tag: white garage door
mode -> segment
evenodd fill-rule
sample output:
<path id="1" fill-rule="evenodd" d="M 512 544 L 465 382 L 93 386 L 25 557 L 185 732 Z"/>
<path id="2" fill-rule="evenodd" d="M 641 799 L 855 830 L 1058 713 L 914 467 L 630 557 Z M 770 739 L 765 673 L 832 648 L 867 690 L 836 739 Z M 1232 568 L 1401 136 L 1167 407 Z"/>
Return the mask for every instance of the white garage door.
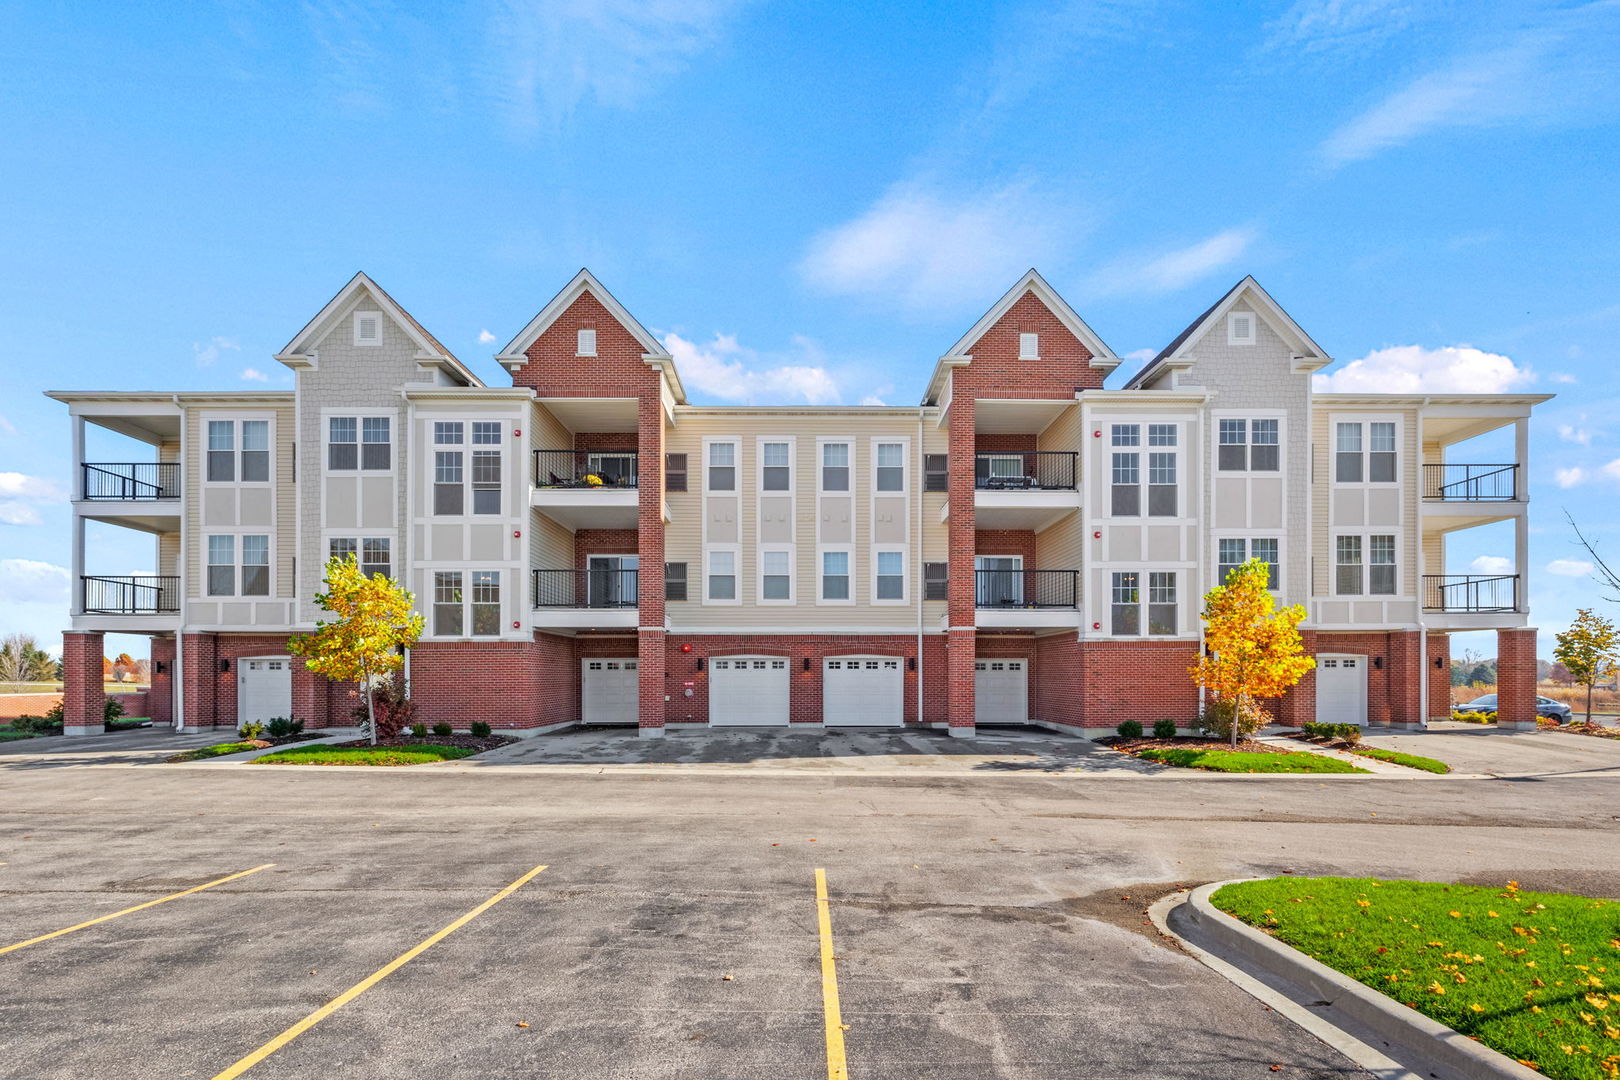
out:
<path id="1" fill-rule="evenodd" d="M 789 666 L 786 658 L 738 656 L 713 659 L 710 663 L 709 692 L 710 724 L 716 726 L 786 726 L 789 721 Z"/>
<path id="2" fill-rule="evenodd" d="M 292 718 L 291 659 L 286 657 L 271 658 L 244 658 L 238 661 L 237 700 L 238 723 L 256 722 L 265 723 L 275 718 Z"/>
<path id="3" fill-rule="evenodd" d="M 975 725 L 1014 724 L 1028 723 L 1028 661 L 1019 659 L 977 659 L 975 663 Z"/>
<path id="4" fill-rule="evenodd" d="M 900 659 L 891 657 L 846 657 L 827 658 L 824 662 L 823 694 L 824 723 L 828 726 L 873 726 L 898 727 L 903 725 L 904 678 Z"/>
<path id="5" fill-rule="evenodd" d="M 598 658 L 582 660 L 582 720 L 588 724 L 639 724 L 639 689 L 638 660 L 633 658 Z"/>
<path id="6" fill-rule="evenodd" d="M 1318 655 L 1316 681 L 1316 721 L 1322 723 L 1350 723 L 1365 726 L 1367 722 L 1367 657 L 1355 655 Z"/>

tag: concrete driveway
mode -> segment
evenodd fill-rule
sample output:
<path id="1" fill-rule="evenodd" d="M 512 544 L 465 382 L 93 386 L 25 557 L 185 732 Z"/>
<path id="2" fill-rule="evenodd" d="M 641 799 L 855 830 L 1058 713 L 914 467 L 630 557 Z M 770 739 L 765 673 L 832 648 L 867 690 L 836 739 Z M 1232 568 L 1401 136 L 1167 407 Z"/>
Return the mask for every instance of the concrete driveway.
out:
<path id="1" fill-rule="evenodd" d="M 1620 779 L 1620 741 L 1577 735 L 1565 732 L 1514 732 L 1498 730 L 1494 725 L 1475 725 L 1447 721 L 1432 724 L 1427 732 L 1408 734 L 1387 734 L 1370 732 L 1362 737 L 1365 745 L 1427 756 L 1446 762 L 1455 772 L 1503 777 L 1535 777 L 1596 771 L 1608 772 Z"/>

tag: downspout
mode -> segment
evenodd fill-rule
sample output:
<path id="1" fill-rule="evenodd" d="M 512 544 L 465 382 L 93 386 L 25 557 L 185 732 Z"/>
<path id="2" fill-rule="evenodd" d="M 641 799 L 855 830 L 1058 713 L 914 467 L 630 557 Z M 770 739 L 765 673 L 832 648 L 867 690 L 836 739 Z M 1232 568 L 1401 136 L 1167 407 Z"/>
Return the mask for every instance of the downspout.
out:
<path id="1" fill-rule="evenodd" d="M 178 597 L 180 615 L 175 637 L 174 670 L 171 674 L 172 686 L 171 706 L 174 712 L 171 727 L 177 732 L 185 731 L 184 631 L 188 605 L 189 577 L 187 570 L 189 563 L 188 522 L 193 498 L 186 475 L 189 464 L 188 416 L 179 395 L 175 394 L 171 398 L 180 413 L 180 458 L 182 504 L 180 549 L 176 569 L 179 580 Z"/>
<path id="2" fill-rule="evenodd" d="M 924 605 L 926 586 L 925 565 L 924 524 L 925 520 L 923 495 L 926 482 L 924 443 L 925 421 L 925 407 L 919 406 L 918 414 L 917 441 L 918 467 L 915 480 L 917 507 L 917 531 L 916 544 L 918 573 L 915 578 L 916 606 L 916 683 L 917 721 L 920 729 L 926 725 L 924 709 Z"/>

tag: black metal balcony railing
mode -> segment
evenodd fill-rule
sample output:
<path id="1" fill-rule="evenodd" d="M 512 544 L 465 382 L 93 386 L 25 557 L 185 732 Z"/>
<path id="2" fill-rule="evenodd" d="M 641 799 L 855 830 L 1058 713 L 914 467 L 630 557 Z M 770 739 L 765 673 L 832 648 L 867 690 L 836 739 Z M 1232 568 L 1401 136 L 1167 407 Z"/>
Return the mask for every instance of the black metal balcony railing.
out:
<path id="1" fill-rule="evenodd" d="M 1054 451 L 975 452 L 975 488 L 987 490 L 1075 490 L 1077 478 L 1077 453 Z"/>
<path id="2" fill-rule="evenodd" d="M 1423 610 L 1450 613 L 1507 613 L 1519 611 L 1519 575 L 1423 575 Z"/>
<path id="3" fill-rule="evenodd" d="M 141 501 L 172 500 L 180 498 L 180 464 L 173 462 L 142 462 L 138 463 L 82 463 L 82 499 L 90 501 Z"/>
<path id="4" fill-rule="evenodd" d="M 85 576 L 81 579 L 83 611 L 87 614 L 148 615 L 175 613 L 179 612 L 179 576 L 138 575 L 134 576 Z"/>
<path id="5" fill-rule="evenodd" d="M 531 570 L 533 581 L 533 606 L 537 608 L 557 607 L 580 608 L 635 608 L 638 604 L 639 571 L 634 569 L 545 570 Z"/>
<path id="6" fill-rule="evenodd" d="M 638 487 L 638 452 L 631 450 L 535 450 L 534 455 L 534 486 L 544 488 L 592 488 L 622 489 Z"/>
<path id="7" fill-rule="evenodd" d="M 1514 501 L 1517 497 L 1517 464 L 1434 464 L 1424 463 L 1423 468 L 1423 498 L 1427 500 L 1448 501 Z"/>
<path id="8" fill-rule="evenodd" d="M 976 606 L 980 608 L 1072 608 L 1077 606 L 1078 590 L 1078 572 L 1065 570 L 981 569 L 975 571 Z"/>

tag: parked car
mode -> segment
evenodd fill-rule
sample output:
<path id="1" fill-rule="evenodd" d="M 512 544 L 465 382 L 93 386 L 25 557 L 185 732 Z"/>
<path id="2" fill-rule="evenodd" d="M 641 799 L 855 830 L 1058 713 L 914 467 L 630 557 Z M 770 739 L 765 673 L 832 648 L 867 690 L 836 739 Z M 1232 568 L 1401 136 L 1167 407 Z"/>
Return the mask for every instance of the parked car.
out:
<path id="1" fill-rule="evenodd" d="M 1572 711 L 1570 706 L 1549 698 L 1536 696 L 1537 715 L 1554 719 L 1560 724 L 1569 723 Z M 1489 694 L 1478 698 L 1465 704 L 1454 707 L 1453 712 L 1497 712 L 1497 695 Z"/>

